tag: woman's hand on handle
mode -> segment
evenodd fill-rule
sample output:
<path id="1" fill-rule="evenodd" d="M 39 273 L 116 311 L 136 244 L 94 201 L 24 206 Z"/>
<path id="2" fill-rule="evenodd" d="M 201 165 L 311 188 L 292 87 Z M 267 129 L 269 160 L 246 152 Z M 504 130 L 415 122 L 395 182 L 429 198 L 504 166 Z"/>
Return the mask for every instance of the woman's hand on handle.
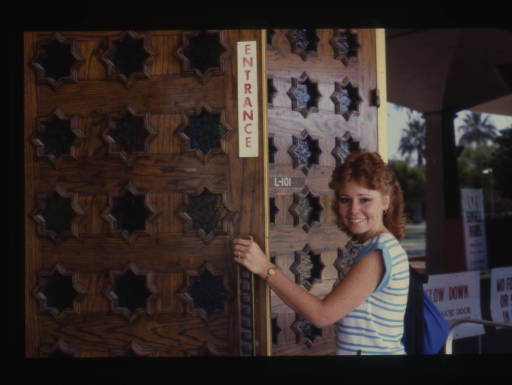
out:
<path id="1" fill-rule="evenodd" d="M 238 263 L 245 267 L 253 273 L 258 275 L 262 278 L 265 278 L 268 270 L 273 265 L 268 259 L 257 243 L 251 240 L 237 238 L 233 240 L 233 252 L 235 257 L 234 260 Z"/>

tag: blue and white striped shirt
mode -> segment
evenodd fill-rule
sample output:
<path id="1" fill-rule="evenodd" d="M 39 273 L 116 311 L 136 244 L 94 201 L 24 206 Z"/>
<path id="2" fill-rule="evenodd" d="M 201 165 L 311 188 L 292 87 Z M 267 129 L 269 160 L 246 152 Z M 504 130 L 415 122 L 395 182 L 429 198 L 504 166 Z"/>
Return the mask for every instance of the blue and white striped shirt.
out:
<path id="1" fill-rule="evenodd" d="M 361 354 L 407 354 L 401 341 L 404 330 L 404 319 L 407 303 L 409 284 L 409 265 L 406 253 L 396 238 L 391 233 L 382 233 L 361 244 L 350 241 L 343 250 L 343 256 L 340 269 L 340 276 L 336 284 L 347 274 L 353 264 L 376 249 L 381 250 L 385 268 L 385 272 L 381 281 L 375 290 L 364 302 L 343 318 L 335 323 L 336 337 L 336 354 L 340 355 Z"/>

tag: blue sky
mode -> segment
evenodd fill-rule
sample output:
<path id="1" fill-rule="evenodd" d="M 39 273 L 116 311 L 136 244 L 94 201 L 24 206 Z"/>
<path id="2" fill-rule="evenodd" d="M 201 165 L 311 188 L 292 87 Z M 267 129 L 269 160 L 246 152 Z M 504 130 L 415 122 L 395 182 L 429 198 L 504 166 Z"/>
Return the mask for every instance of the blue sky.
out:
<path id="1" fill-rule="evenodd" d="M 419 112 L 410 110 L 406 107 L 398 108 L 395 104 L 388 102 L 387 105 L 388 117 L 387 128 L 388 134 L 387 138 L 388 142 L 388 159 L 404 159 L 398 151 L 398 147 L 402 130 L 407 127 L 408 116 L 407 114 L 411 112 L 417 114 Z M 504 115 L 489 114 L 490 116 L 489 121 L 493 123 L 498 130 L 500 130 L 512 124 L 512 116 Z M 466 111 L 460 111 L 455 119 L 455 129 L 456 139 L 457 143 L 461 134 L 459 133 L 457 127 L 462 124 L 462 120 L 466 113 Z"/>

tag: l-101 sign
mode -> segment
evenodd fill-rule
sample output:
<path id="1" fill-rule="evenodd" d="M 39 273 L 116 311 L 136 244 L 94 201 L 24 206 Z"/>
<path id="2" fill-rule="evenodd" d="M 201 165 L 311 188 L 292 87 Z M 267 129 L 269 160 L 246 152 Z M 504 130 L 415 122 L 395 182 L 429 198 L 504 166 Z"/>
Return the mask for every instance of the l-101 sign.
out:
<path id="1" fill-rule="evenodd" d="M 257 50 L 256 41 L 237 42 L 238 84 L 238 122 L 239 144 L 239 157 L 258 157 L 259 153 L 258 122 L 258 111 L 257 54 Z"/>

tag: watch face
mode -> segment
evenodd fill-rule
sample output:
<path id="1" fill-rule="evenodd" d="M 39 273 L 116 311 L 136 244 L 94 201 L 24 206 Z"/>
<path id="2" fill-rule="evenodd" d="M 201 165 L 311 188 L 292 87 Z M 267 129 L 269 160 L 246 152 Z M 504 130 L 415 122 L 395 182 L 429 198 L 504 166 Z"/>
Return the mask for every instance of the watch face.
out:
<path id="1" fill-rule="evenodd" d="M 276 272 L 275 268 L 269 268 L 267 272 L 267 274 L 265 278 L 265 280 L 267 280 L 276 273 Z"/>

